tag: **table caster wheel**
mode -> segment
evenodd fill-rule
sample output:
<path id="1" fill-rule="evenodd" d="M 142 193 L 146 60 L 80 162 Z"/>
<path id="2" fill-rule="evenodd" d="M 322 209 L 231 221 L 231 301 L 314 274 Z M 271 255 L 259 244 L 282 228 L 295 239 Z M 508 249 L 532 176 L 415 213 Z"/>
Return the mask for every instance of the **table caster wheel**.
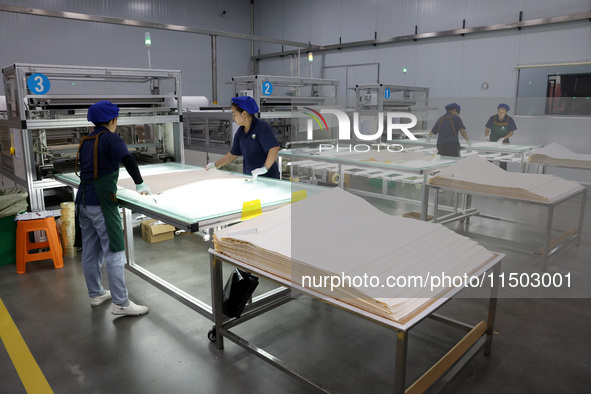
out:
<path id="1" fill-rule="evenodd" d="M 215 329 L 211 329 L 208 333 L 207 336 L 210 341 L 215 342 L 217 338 L 216 334 L 216 330 Z"/>

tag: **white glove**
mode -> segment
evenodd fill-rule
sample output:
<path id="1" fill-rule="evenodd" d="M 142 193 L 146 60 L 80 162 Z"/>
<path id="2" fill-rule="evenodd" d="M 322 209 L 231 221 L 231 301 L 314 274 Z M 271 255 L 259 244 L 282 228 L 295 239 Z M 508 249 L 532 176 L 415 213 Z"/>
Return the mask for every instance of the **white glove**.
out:
<path id="1" fill-rule="evenodd" d="M 256 180 L 259 175 L 263 175 L 267 173 L 268 171 L 268 169 L 264 166 L 263 166 L 252 171 L 251 173 L 253 177 L 254 180 Z"/>
<path id="2" fill-rule="evenodd" d="M 503 136 L 502 138 L 498 138 L 500 139 L 496 142 L 500 144 L 503 143 L 503 142 L 505 138 Z"/>
<path id="3" fill-rule="evenodd" d="M 213 169 L 217 169 L 216 164 L 215 166 L 215 162 L 211 162 L 207 164 L 205 168 L 207 170 L 209 170 L 213 168 Z"/>
<path id="4" fill-rule="evenodd" d="M 467 140 L 467 143 L 470 147 L 472 145 L 472 141 L 471 140 Z"/>
<path id="5" fill-rule="evenodd" d="M 429 143 L 431 138 L 428 136 L 425 138 L 425 142 L 428 143 Z"/>
<path id="6" fill-rule="evenodd" d="M 488 135 L 486 136 L 485 137 L 485 141 L 489 142 L 490 140 L 490 136 Z"/>
<path id="7" fill-rule="evenodd" d="M 147 186 L 145 182 L 140 183 L 142 184 L 136 184 L 136 191 L 141 194 L 146 195 L 151 195 L 151 191 L 149 187 Z"/>

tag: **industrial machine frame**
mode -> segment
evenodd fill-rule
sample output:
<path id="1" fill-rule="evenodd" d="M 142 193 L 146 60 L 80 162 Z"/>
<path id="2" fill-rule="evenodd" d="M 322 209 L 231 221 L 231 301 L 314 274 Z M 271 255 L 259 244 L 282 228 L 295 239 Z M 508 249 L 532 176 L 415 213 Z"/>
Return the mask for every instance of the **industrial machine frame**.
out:
<path id="1" fill-rule="evenodd" d="M 80 143 L 81 133 L 89 131 L 94 125 L 86 120 L 87 107 L 100 100 L 109 100 L 119 105 L 121 110 L 118 120 L 118 126 L 145 126 L 162 125 L 172 137 L 167 140 L 157 140 L 158 135 L 153 135 L 154 143 L 127 144 L 129 148 L 144 150 L 151 149 L 160 150 L 177 162 L 184 162 L 182 133 L 181 72 L 177 70 L 168 70 L 28 64 L 14 64 L 3 69 L 6 94 L 8 119 L 0 119 L 0 136 L 2 147 L 2 156 L 0 162 L 0 174 L 26 188 L 29 193 L 31 211 L 40 211 L 45 209 L 44 191 L 64 187 L 50 175 L 46 176 L 39 171 L 48 156 L 59 151 L 58 156 L 63 154 L 75 158 L 77 146 L 51 146 L 56 152 L 50 151 L 46 142 L 35 148 L 33 134 L 45 135 L 46 130 L 58 134 L 62 131 L 78 130 L 73 142 Z M 72 83 L 69 90 L 75 90 L 73 86 L 78 82 L 81 89 L 98 86 L 93 84 L 113 82 L 119 83 L 149 84 L 149 94 L 75 94 L 51 93 L 35 94 L 28 87 L 28 78 L 40 74 L 56 85 L 66 86 L 65 82 Z M 8 153 L 8 147 L 13 147 L 13 140 L 17 140 L 16 154 Z M 173 91 L 164 93 L 165 87 Z"/>
<path id="2" fill-rule="evenodd" d="M 434 313 L 440 307 L 463 289 L 455 287 L 406 324 L 400 324 L 369 313 L 336 299 L 329 299 L 311 289 L 298 286 L 285 279 L 269 273 L 257 267 L 241 262 L 210 249 L 213 314 L 214 326 L 208 335 L 209 339 L 215 342 L 219 350 L 224 348 L 223 338 L 226 338 L 290 376 L 321 391 L 326 391 L 320 384 L 291 368 L 281 360 L 236 334 L 229 329 L 288 302 L 293 298 L 292 291 L 317 298 L 331 305 L 396 331 L 396 359 L 394 375 L 394 393 L 421 393 L 430 388 L 435 392 L 441 390 L 484 346 L 484 355 L 489 356 L 491 351 L 498 290 L 498 286 L 493 286 L 490 293 L 487 322 L 482 321 L 474 326 Z M 409 330 L 427 317 L 469 332 L 453 348 L 418 379 L 407 388 L 406 383 L 406 367 Z M 239 318 L 228 318 L 222 313 L 223 291 L 222 263 L 227 263 L 271 280 L 281 285 L 276 292 L 254 298 Z M 503 255 L 497 253 L 496 257 L 473 276 L 480 276 L 492 269 L 495 277 L 499 275 Z"/>

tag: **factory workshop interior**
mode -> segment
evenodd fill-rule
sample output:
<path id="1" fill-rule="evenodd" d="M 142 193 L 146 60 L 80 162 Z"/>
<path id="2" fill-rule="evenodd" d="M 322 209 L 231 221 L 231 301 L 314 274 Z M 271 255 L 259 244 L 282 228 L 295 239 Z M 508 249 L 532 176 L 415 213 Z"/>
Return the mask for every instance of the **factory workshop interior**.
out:
<path id="1" fill-rule="evenodd" d="M 103 0 L 0 0 L 0 267 L 0 393 L 425 393 L 585 393 L 591 388 L 591 196 L 591 0 L 360 0 Z M 93 263 L 101 271 L 96 285 L 89 278 L 92 243 L 88 234 L 93 207 L 106 224 Z M 121 167 L 99 175 L 99 140 L 116 141 Z M 104 180 L 117 189 L 105 198 Z"/>

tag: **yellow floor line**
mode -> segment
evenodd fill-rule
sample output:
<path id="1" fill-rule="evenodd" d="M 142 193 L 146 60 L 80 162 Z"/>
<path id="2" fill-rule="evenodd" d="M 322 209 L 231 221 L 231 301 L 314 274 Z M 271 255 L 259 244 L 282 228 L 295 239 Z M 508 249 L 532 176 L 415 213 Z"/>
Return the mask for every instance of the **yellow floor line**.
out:
<path id="1" fill-rule="evenodd" d="M 0 300 L 0 337 L 26 390 L 30 394 L 37 394 L 54 393 L 51 388 L 15 324 L 1 299 Z"/>

